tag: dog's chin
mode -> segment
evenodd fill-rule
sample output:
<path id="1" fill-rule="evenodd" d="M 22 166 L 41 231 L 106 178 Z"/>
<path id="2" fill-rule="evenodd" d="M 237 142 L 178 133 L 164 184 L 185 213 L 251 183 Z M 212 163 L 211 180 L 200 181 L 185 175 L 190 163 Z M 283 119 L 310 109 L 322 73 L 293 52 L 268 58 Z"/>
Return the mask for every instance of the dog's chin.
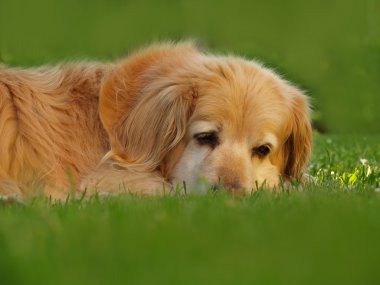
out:
<path id="1" fill-rule="evenodd" d="M 207 179 L 203 177 L 198 177 L 200 178 L 189 180 L 190 179 L 174 178 L 171 182 L 172 186 L 173 185 L 174 189 L 181 189 L 184 193 L 189 194 L 187 193 L 198 194 L 206 194 L 212 190 L 214 190 L 213 189 Z"/>
<path id="2" fill-rule="evenodd" d="M 185 174 L 179 170 L 183 170 L 182 166 L 178 164 L 177 176 L 173 176 L 170 182 L 174 189 L 182 189 L 185 193 L 204 194 L 212 192 L 225 192 L 237 195 L 249 195 L 260 190 L 268 190 L 274 192 L 278 192 L 281 187 L 281 176 L 275 166 L 264 168 L 258 174 L 263 176 L 254 176 L 249 184 L 238 187 L 234 187 L 223 183 L 223 179 L 214 175 L 206 174 L 200 174 L 196 171 L 186 173 L 186 175 L 178 175 L 181 174 Z"/>
<path id="3" fill-rule="evenodd" d="M 268 190 L 272 192 L 278 192 L 281 188 L 280 178 L 265 178 L 257 180 L 251 185 L 246 187 L 242 187 L 238 188 L 225 186 L 221 183 L 213 183 L 209 180 L 203 176 L 193 180 L 189 180 L 178 178 L 173 179 L 171 183 L 175 189 L 179 189 L 183 192 L 187 194 L 204 194 L 218 192 L 223 192 L 228 193 L 234 195 L 241 195 L 239 196 L 250 195 L 257 191 L 264 190 Z"/>

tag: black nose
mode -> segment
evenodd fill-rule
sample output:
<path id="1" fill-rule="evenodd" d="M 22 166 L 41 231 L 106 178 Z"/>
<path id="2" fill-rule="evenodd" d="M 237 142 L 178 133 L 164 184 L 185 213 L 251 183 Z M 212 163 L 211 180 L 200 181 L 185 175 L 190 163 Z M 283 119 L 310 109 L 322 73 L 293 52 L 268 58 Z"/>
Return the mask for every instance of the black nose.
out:
<path id="1" fill-rule="evenodd" d="M 220 186 L 218 184 L 214 184 L 212 185 L 211 186 L 211 190 L 214 192 L 218 190 Z"/>
<path id="2" fill-rule="evenodd" d="M 241 183 L 237 180 L 235 180 L 231 183 L 227 183 L 226 182 L 225 187 L 232 189 L 238 189 L 242 188 L 242 187 Z"/>
<path id="3" fill-rule="evenodd" d="M 221 181 L 221 182 L 217 184 L 213 184 L 211 187 L 211 189 L 212 191 L 216 191 L 221 188 L 222 188 L 230 190 L 241 189 L 242 187 L 242 185 L 238 179 L 234 179 L 234 180 L 227 182 L 225 182 Z"/>
<path id="4" fill-rule="evenodd" d="M 223 187 L 227 188 L 228 189 L 238 189 L 242 188 L 242 185 L 239 178 L 237 177 L 231 177 L 227 180 L 228 179 L 221 180 L 222 182 Z"/>

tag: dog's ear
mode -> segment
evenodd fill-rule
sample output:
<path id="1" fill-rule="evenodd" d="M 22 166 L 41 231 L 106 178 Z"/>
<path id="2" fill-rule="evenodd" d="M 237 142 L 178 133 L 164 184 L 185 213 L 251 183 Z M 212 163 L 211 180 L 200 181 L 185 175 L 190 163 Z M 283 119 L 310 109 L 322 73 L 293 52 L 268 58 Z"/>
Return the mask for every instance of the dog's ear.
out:
<path id="1" fill-rule="evenodd" d="M 196 86 L 192 85 L 191 80 L 179 75 L 181 69 L 186 59 L 199 53 L 192 45 L 188 44 L 180 45 L 165 45 L 143 51 L 131 57 L 121 64 L 105 81 L 101 89 L 99 111 L 102 122 L 109 135 L 113 151 L 125 164 L 144 171 L 150 171 L 156 169 L 165 155 L 182 139 L 185 133 L 187 122 L 190 116 L 197 94 Z"/>
<path id="2" fill-rule="evenodd" d="M 288 86 L 288 90 L 291 103 L 291 111 L 288 128 L 288 138 L 285 143 L 285 153 L 286 163 L 284 172 L 286 177 L 301 180 L 304 171 L 307 165 L 312 148 L 312 132 L 309 101 L 307 97 L 298 89 L 292 86 Z"/>

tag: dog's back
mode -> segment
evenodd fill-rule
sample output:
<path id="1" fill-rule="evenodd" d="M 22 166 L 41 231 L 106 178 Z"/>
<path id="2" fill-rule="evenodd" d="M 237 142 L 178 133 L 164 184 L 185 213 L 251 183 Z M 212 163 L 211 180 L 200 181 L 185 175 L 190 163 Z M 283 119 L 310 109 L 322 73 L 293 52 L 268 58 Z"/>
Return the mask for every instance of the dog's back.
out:
<path id="1" fill-rule="evenodd" d="M 98 116 L 98 100 L 100 85 L 103 77 L 109 70 L 109 65 L 82 63 L 56 67 L 27 70 L 9 69 L 0 66 L 0 194 L 22 192 L 34 187 L 22 187 L 22 183 L 29 186 L 34 183 L 46 186 L 53 182 L 62 185 L 69 185 L 70 176 L 75 180 L 90 170 L 89 168 L 97 163 L 108 148 L 108 139 Z"/>

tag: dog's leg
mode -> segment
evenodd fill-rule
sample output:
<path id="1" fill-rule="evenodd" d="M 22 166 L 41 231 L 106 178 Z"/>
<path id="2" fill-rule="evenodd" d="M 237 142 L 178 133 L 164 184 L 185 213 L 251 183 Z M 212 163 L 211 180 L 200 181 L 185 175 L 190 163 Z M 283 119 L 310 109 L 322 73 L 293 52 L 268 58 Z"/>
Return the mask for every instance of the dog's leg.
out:
<path id="1" fill-rule="evenodd" d="M 100 167 L 92 173 L 81 180 L 79 187 L 79 193 L 82 193 L 88 196 L 94 195 L 95 193 L 102 194 L 111 194 L 128 193 L 140 195 L 163 195 L 168 194 L 172 191 L 172 187 L 162 176 L 159 172 L 146 173 L 136 172 L 123 168 L 115 167 L 109 164 Z"/>
<path id="2" fill-rule="evenodd" d="M 53 202 L 63 202 L 65 201 L 72 196 L 75 196 L 75 191 L 70 191 L 70 187 L 60 186 L 55 185 L 51 184 L 48 184 L 44 186 L 43 195 Z"/>

